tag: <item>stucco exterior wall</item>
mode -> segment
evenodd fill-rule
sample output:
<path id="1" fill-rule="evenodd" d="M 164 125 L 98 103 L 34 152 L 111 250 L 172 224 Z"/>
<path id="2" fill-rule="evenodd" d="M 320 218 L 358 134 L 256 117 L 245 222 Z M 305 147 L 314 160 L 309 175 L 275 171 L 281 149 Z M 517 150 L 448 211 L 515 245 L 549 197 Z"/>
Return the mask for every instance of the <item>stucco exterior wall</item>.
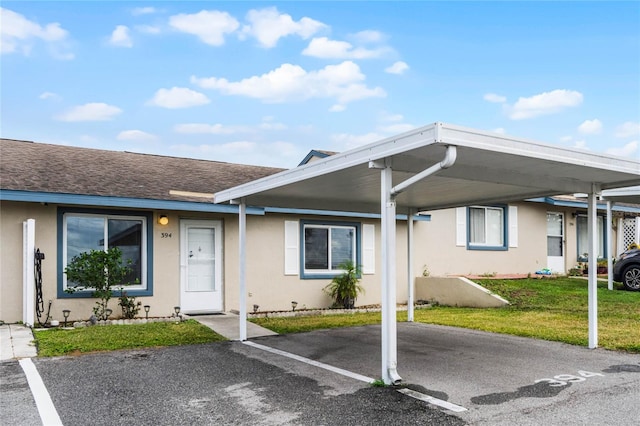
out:
<path id="1" fill-rule="evenodd" d="M 267 215 L 265 216 L 247 216 L 247 267 L 246 271 L 247 295 L 247 309 L 252 312 L 254 303 L 259 305 L 259 311 L 280 310 L 291 310 L 291 301 L 298 301 L 298 309 L 307 308 L 328 308 L 333 301 L 321 290 L 332 280 L 328 279 L 304 279 L 297 275 L 285 275 L 284 270 L 285 258 L 285 221 L 298 220 L 298 215 Z M 225 221 L 225 287 L 226 291 L 225 304 L 227 310 L 238 309 L 238 240 L 237 219 L 233 216 Z M 357 305 L 380 304 L 380 277 L 381 265 L 379 257 L 380 249 L 380 227 L 377 220 L 347 219 L 351 222 L 375 224 L 376 258 L 375 274 L 363 274 L 360 284 L 365 288 L 365 293 L 360 295 L 357 300 Z M 406 225 L 398 221 L 398 235 L 397 242 L 398 258 L 397 275 L 398 289 L 397 298 L 399 303 L 407 301 L 406 266 Z M 305 216 L 305 220 L 320 220 L 328 222 L 346 220 L 342 218 Z"/>
<path id="2" fill-rule="evenodd" d="M 466 246 L 456 246 L 456 218 L 455 209 L 430 212 L 432 221 L 417 221 L 414 225 L 414 274 L 419 277 L 427 269 L 430 276 L 532 273 L 547 266 L 546 212 L 563 212 L 565 221 L 565 263 L 567 271 L 577 262 L 575 209 L 550 206 L 544 203 L 515 203 L 518 208 L 518 247 L 510 247 L 505 251 L 468 250 Z M 29 218 L 36 220 L 36 246 L 47 256 L 43 262 L 43 293 L 46 310 L 51 299 L 51 316 L 62 321 L 62 309 L 71 309 L 70 320 L 89 318 L 96 299 L 57 298 L 57 205 L 3 201 L 0 206 L 0 319 L 8 323 L 22 320 L 22 223 Z M 298 309 L 329 307 L 332 301 L 322 290 L 331 279 L 304 279 L 297 275 L 285 275 L 285 221 L 300 220 L 300 216 L 289 214 L 267 214 L 262 216 L 247 215 L 247 257 L 246 262 L 247 310 L 252 311 L 255 303 L 261 311 L 291 309 L 291 301 L 298 301 Z M 153 213 L 153 296 L 136 298 L 143 304 L 151 305 L 150 316 L 163 316 L 173 314 L 173 307 L 180 304 L 180 220 L 218 220 L 222 222 L 223 254 L 223 311 L 239 310 L 238 216 L 234 214 L 197 213 L 161 211 Z M 381 236 L 379 220 L 320 216 L 304 216 L 305 220 L 332 222 L 348 221 L 375 225 L 375 273 L 362 275 L 361 283 L 366 290 L 358 299 L 356 305 L 380 304 Z M 397 302 L 407 302 L 407 271 L 406 222 L 397 221 Z M 157 218 L 161 213 L 169 216 L 169 225 L 157 225 Z M 121 312 L 115 296 L 110 305 L 116 316 Z"/>

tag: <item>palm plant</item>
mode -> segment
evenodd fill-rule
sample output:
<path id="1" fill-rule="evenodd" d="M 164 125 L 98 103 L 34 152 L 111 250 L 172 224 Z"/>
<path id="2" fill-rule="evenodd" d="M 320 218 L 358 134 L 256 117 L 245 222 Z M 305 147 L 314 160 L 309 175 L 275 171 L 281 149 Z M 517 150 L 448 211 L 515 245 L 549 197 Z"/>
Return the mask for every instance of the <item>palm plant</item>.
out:
<path id="1" fill-rule="evenodd" d="M 351 261 L 345 261 L 337 267 L 345 272 L 334 277 L 331 282 L 323 289 L 334 301 L 333 307 L 342 307 L 346 309 L 352 309 L 359 293 L 364 293 L 364 289 L 359 283 L 359 278 L 361 274 L 361 269 Z"/>

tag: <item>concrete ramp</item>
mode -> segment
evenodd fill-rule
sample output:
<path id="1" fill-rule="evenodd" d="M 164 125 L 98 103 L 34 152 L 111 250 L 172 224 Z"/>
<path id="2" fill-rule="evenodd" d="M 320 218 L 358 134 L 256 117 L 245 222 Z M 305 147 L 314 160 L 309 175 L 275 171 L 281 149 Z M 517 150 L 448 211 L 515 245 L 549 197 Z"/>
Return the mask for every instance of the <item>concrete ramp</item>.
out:
<path id="1" fill-rule="evenodd" d="M 436 302 L 442 305 L 464 307 L 489 308 L 502 307 L 508 305 L 508 301 L 464 277 L 417 277 L 415 281 L 415 299 Z"/>
<path id="2" fill-rule="evenodd" d="M 208 315 L 187 316 L 188 318 L 196 320 L 202 324 L 207 326 L 217 333 L 230 340 L 239 340 L 239 316 L 231 313 L 222 313 L 224 314 Z M 250 338 L 275 335 L 278 334 L 251 322 L 247 321 L 247 337 Z"/>

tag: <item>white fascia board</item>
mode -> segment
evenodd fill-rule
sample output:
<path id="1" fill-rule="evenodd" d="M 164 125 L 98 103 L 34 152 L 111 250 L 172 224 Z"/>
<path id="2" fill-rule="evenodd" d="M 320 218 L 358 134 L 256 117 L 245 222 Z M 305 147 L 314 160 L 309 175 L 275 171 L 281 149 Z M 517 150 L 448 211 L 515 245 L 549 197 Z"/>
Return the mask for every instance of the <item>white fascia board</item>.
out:
<path id="1" fill-rule="evenodd" d="M 294 168 L 216 193 L 214 197 L 214 203 L 223 203 L 308 179 L 327 174 L 373 161 L 434 143 L 436 139 L 437 129 L 439 122 L 431 125 L 422 127 L 414 130 L 348 151 L 299 167 Z"/>
<path id="2" fill-rule="evenodd" d="M 640 186 L 634 186 L 632 187 L 628 187 L 613 189 L 605 190 L 601 193 L 604 198 L 626 196 L 636 196 L 640 197 Z"/>
<path id="3" fill-rule="evenodd" d="M 640 162 L 615 156 L 587 152 L 582 150 L 550 145 L 536 141 L 520 138 L 516 138 L 506 135 L 466 128 L 449 124 L 441 123 L 440 130 L 440 142 L 447 144 L 448 143 L 459 146 L 473 148 L 546 160 L 625 173 L 636 174 L 640 181 Z"/>

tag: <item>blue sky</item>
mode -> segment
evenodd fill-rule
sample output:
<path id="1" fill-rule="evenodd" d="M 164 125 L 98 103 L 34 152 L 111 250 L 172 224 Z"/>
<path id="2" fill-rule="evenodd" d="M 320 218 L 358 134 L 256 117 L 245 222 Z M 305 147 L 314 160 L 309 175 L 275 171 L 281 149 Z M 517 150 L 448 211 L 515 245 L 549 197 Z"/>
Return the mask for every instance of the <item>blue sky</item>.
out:
<path id="1" fill-rule="evenodd" d="M 294 168 L 311 149 L 341 151 L 439 121 L 640 160 L 640 2 L 237 2 L 117 1 L 108 2 L 4 1 L 1 10 L 1 137 L 58 144 Z"/>

